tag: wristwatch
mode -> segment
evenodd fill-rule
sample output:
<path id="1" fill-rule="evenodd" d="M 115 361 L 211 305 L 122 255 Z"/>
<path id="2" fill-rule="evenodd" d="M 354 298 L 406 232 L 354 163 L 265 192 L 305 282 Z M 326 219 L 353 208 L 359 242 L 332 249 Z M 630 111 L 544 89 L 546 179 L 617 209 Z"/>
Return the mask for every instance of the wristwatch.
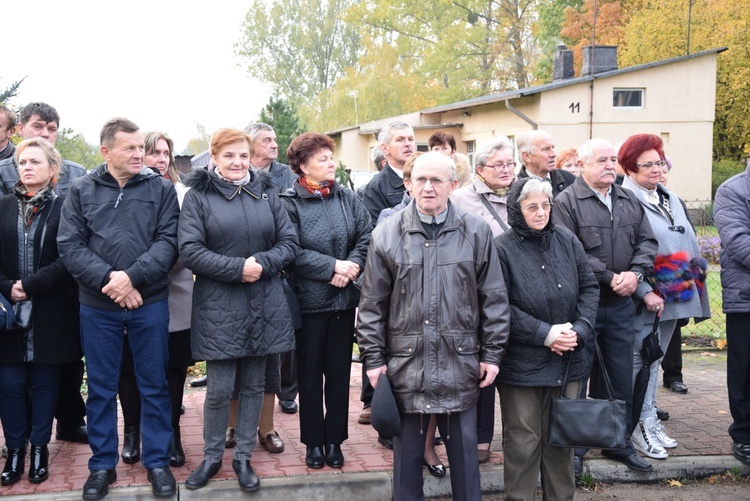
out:
<path id="1" fill-rule="evenodd" d="M 630 270 L 631 272 L 635 274 L 638 283 L 642 283 L 644 279 L 643 275 L 639 272 L 634 270 Z"/>

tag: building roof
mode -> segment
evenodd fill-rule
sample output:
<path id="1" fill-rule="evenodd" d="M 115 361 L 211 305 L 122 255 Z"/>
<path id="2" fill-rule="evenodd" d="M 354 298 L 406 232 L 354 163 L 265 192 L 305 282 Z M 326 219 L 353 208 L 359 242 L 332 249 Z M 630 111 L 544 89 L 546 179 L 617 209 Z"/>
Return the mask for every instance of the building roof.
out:
<path id="1" fill-rule="evenodd" d="M 420 112 L 424 115 L 442 113 L 462 109 L 491 104 L 509 99 L 517 99 L 525 96 L 529 96 L 551 90 L 594 80 L 612 77 L 618 75 L 673 63 L 727 50 L 727 47 L 719 47 L 678 57 L 610 71 L 580 77 L 558 80 L 547 84 L 483 96 L 426 109 Z"/>

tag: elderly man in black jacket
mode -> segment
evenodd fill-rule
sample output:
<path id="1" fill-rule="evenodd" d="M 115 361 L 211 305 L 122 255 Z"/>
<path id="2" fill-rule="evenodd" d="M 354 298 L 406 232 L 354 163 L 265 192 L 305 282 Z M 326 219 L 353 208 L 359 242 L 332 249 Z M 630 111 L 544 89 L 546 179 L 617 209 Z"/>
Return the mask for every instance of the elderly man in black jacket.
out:
<path id="1" fill-rule="evenodd" d="M 632 415 L 633 390 L 633 357 L 635 305 L 631 297 L 646 274 L 651 271 L 658 247 L 642 205 L 630 191 L 615 185 L 617 156 L 613 147 L 604 140 L 593 139 L 586 142 L 578 151 L 579 164 L 583 170 L 572 186 L 557 197 L 554 209 L 555 223 L 566 227 L 576 235 L 584 246 L 589 262 L 600 287 L 599 303 L 595 323 L 595 335 L 601 349 L 605 365 L 612 382 L 615 397 L 626 402 L 628 416 Z M 636 453 L 630 441 L 631 425 L 627 433 L 627 446 L 622 450 L 603 451 L 604 456 L 623 462 L 628 468 L 638 471 L 648 471 L 653 467 Z M 606 398 L 605 388 L 592 377 L 591 394 L 598 398 Z M 574 465 L 578 477 L 582 471 L 582 457 L 586 450 L 577 449 Z M 591 343 L 585 347 L 589 363 L 593 360 L 594 348 Z"/>
<path id="2" fill-rule="evenodd" d="M 144 141 L 137 125 L 125 118 L 114 118 L 105 124 L 101 133 L 101 152 L 106 162 L 89 175 L 75 180 L 63 205 L 58 241 L 60 256 L 69 272 L 77 279 L 79 286 L 81 340 L 88 371 L 88 393 L 87 405 L 89 440 L 93 455 L 89 461 L 90 475 L 83 488 L 83 499 L 100 499 L 107 494 L 109 484 L 115 481 L 118 452 L 116 400 L 123 346 L 123 336 L 127 334 L 133 354 L 134 367 L 142 402 L 143 459 L 154 494 L 160 498 L 176 494 L 175 480 L 169 469 L 170 456 L 168 450 L 172 435 L 170 400 L 165 376 L 168 362 L 168 274 L 177 259 L 177 226 L 179 210 L 176 192 L 172 184 L 143 165 Z"/>
<path id="3" fill-rule="evenodd" d="M 456 184 L 455 165 L 450 158 L 436 151 L 417 158 L 411 178 L 414 200 L 402 211 L 386 220 L 374 230 L 366 263 L 359 309 L 358 338 L 369 380 L 376 387 L 380 374 L 388 375 L 398 407 L 401 421 L 401 435 L 394 438 L 393 500 L 424 500 L 422 488 L 422 466 L 425 441 L 420 431 L 427 427 L 428 414 L 434 414 L 445 442 L 451 469 L 452 498 L 456 500 L 479 500 L 481 496 L 477 449 L 476 406 L 480 388 L 492 385 L 498 372 L 509 334 L 509 308 L 506 289 L 489 225 L 478 216 L 461 211 L 447 201 Z"/>

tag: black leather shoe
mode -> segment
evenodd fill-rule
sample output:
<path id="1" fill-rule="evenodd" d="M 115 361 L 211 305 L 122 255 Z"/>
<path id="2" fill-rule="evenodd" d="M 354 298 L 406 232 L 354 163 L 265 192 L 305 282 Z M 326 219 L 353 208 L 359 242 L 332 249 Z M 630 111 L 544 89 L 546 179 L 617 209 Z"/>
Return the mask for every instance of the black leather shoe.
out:
<path id="1" fill-rule="evenodd" d="M 169 467 L 152 468 L 148 470 L 147 478 L 151 483 L 154 496 L 159 497 L 170 497 L 176 494 L 176 481 L 169 468 Z"/>
<path id="2" fill-rule="evenodd" d="M 173 434 L 168 451 L 170 458 L 170 466 L 175 467 L 179 467 L 184 466 L 185 462 L 185 454 L 183 448 L 182 448 L 180 432 L 176 430 Z"/>
<path id="3" fill-rule="evenodd" d="M 326 463 L 329 467 L 334 468 L 342 468 L 344 463 L 344 457 L 341 448 L 340 444 L 325 444 L 325 457 Z"/>
<path id="4" fill-rule="evenodd" d="M 56 439 L 62 441 L 72 442 L 76 443 L 87 444 L 89 443 L 87 429 L 86 425 L 81 426 L 76 428 L 68 429 L 70 430 L 63 429 L 58 425 L 56 428 Z"/>
<path id="5" fill-rule="evenodd" d="M 393 450 L 393 443 L 392 439 L 386 438 L 379 436 L 378 437 L 378 443 L 382 445 L 390 450 Z"/>
<path id="6" fill-rule="evenodd" d="M 216 475 L 221 468 L 222 464 L 221 462 L 207 464 L 205 460 L 204 460 L 197 469 L 193 471 L 187 479 L 185 485 L 187 488 L 192 490 L 199 489 L 206 486 L 210 478 Z"/>
<path id="7" fill-rule="evenodd" d="M 750 464 L 750 444 L 745 444 L 734 442 L 732 446 L 732 450 L 735 458 L 741 462 L 746 464 Z"/>
<path id="8" fill-rule="evenodd" d="M 306 464 L 309 468 L 318 469 L 322 468 L 326 462 L 326 458 L 324 455 L 322 446 L 318 446 L 312 447 L 308 446 L 305 460 Z"/>
<path id="9" fill-rule="evenodd" d="M 581 480 L 583 473 L 583 457 L 580 455 L 574 455 L 573 467 L 574 477 L 577 484 Z"/>
<path id="10" fill-rule="evenodd" d="M 108 486 L 117 480 L 116 470 L 92 470 L 83 487 L 83 491 L 82 496 L 84 500 L 98 500 L 104 498 L 108 493 Z"/>
<path id="11" fill-rule="evenodd" d="M 249 460 L 233 460 L 232 466 L 238 477 L 238 482 L 242 490 L 246 492 L 252 492 L 257 491 L 260 487 L 260 482 L 258 476 L 254 473 Z"/>
<path id="12" fill-rule="evenodd" d="M 630 469 L 636 471 L 644 472 L 652 470 L 652 465 L 647 461 L 635 453 L 625 456 L 618 456 L 614 455 L 609 451 L 603 449 L 602 454 L 606 458 L 621 462 Z"/>
<path id="13" fill-rule="evenodd" d="M 297 403 L 293 400 L 281 400 L 279 404 L 283 413 L 292 414 L 297 413 L 298 409 Z"/>
<path id="14" fill-rule="evenodd" d="M 181 404 L 180 409 L 180 415 L 184 415 L 185 411 L 185 407 L 184 404 Z"/>
<path id="15" fill-rule="evenodd" d="M 665 421 L 669 420 L 670 416 L 669 412 L 663 409 L 656 407 L 657 420 L 658 419 L 662 421 Z"/>
<path id="16" fill-rule="evenodd" d="M 674 381 L 670 386 L 671 391 L 680 394 L 684 394 L 688 393 L 688 387 L 681 381 Z"/>
<path id="17" fill-rule="evenodd" d="M 191 387 L 202 387 L 207 385 L 207 376 L 204 376 L 199 378 L 195 379 L 190 382 Z"/>
<path id="18" fill-rule="evenodd" d="M 137 463 L 140 459 L 140 442 L 141 444 L 140 427 L 137 425 L 126 425 L 124 428 L 124 432 L 122 454 L 121 454 L 123 462 L 130 464 Z"/>
<path id="19" fill-rule="evenodd" d="M 0 477 L 0 485 L 7 486 L 17 483 L 20 479 L 25 470 L 25 465 L 26 449 L 25 448 L 16 448 L 8 449 L 8 453 L 4 469 Z"/>
<path id="20" fill-rule="evenodd" d="M 47 480 L 49 475 L 48 464 L 48 449 L 46 445 L 42 446 L 36 446 L 32 445 L 30 452 L 30 464 L 28 478 L 30 483 L 39 484 Z"/>
<path id="21" fill-rule="evenodd" d="M 436 465 L 431 465 L 425 460 L 423 460 L 423 464 L 427 469 L 430 475 L 437 477 L 444 477 L 446 474 L 446 470 L 445 465 L 441 463 Z"/>

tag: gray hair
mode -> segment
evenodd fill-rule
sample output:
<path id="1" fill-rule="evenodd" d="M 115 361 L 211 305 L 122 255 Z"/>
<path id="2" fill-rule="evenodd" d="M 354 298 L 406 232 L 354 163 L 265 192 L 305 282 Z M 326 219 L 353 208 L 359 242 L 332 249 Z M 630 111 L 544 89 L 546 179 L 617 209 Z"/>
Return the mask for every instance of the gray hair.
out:
<path id="1" fill-rule="evenodd" d="M 404 122 L 399 121 L 395 121 L 390 123 L 383 128 L 380 132 L 378 139 L 379 144 L 390 144 L 391 136 L 394 130 L 409 129 L 413 130 L 412 126 Z"/>
<path id="2" fill-rule="evenodd" d="M 533 178 L 529 178 L 523 186 L 517 200 L 518 206 L 527 198 L 531 195 L 539 193 L 545 194 L 551 203 L 553 200 L 553 196 L 551 184 L 545 181 Z"/>
<path id="3" fill-rule="evenodd" d="M 414 169 L 421 165 L 436 163 L 440 164 L 441 166 L 449 168 L 450 172 L 449 180 L 456 180 L 456 165 L 452 158 L 448 157 L 448 156 L 436 151 L 430 151 L 419 156 L 414 163 Z M 413 169 L 412 171 L 412 177 L 413 175 Z"/>
<path id="4" fill-rule="evenodd" d="M 475 155 L 475 166 L 484 165 L 488 158 L 495 154 L 497 151 L 510 150 L 513 154 L 513 147 L 509 139 L 504 136 L 497 136 L 481 144 L 480 145 Z"/>
<path id="5" fill-rule="evenodd" d="M 260 132 L 263 131 L 275 132 L 272 126 L 261 122 L 257 122 L 259 123 L 254 123 L 247 126 L 244 130 L 245 133 L 248 134 L 253 142 L 256 140 Z"/>
<path id="6" fill-rule="evenodd" d="M 536 152 L 535 144 L 537 140 L 543 137 L 553 137 L 548 133 L 541 130 L 533 130 L 518 136 L 516 143 L 519 155 L 522 159 L 522 153 L 535 154 Z"/>
<path id="7" fill-rule="evenodd" d="M 602 148 L 615 148 L 606 140 L 594 138 L 586 141 L 583 145 L 578 148 L 578 160 L 585 165 L 589 165 L 593 158 L 595 151 Z"/>
<path id="8" fill-rule="evenodd" d="M 382 150 L 378 145 L 372 149 L 370 157 L 372 162 L 375 164 L 376 169 L 380 167 L 381 163 L 386 157 Z"/>

